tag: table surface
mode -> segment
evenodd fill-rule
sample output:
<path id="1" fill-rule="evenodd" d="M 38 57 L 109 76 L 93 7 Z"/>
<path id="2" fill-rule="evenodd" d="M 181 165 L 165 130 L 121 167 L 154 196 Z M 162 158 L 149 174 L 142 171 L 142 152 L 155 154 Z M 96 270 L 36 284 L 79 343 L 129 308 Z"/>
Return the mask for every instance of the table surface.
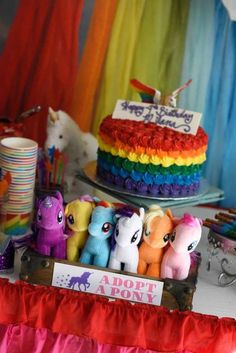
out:
<path id="1" fill-rule="evenodd" d="M 220 260 L 226 255 L 219 249 L 219 254 L 213 257 L 210 271 L 207 270 L 207 265 L 209 256 L 207 235 L 209 230 L 203 226 L 203 232 L 200 243 L 198 245 L 197 250 L 201 253 L 202 259 L 199 271 L 196 291 L 193 298 L 193 311 L 201 313 L 215 315 L 219 317 L 231 317 L 236 318 L 236 309 L 235 305 L 236 295 L 236 284 L 228 287 L 220 287 L 218 284 L 218 277 L 221 271 Z M 175 216 L 180 216 L 187 211 L 193 215 L 203 219 L 208 218 L 214 218 L 215 213 L 219 212 L 219 209 L 216 209 L 207 207 L 193 206 L 194 207 L 183 208 L 179 208 L 173 211 Z M 1 277 L 6 277 L 13 281 L 17 281 L 20 267 L 20 253 L 18 249 L 15 258 L 15 269 L 14 273 L 6 275 L 1 274 Z M 232 254 L 232 259 L 235 264 L 236 269 L 236 262 Z"/>

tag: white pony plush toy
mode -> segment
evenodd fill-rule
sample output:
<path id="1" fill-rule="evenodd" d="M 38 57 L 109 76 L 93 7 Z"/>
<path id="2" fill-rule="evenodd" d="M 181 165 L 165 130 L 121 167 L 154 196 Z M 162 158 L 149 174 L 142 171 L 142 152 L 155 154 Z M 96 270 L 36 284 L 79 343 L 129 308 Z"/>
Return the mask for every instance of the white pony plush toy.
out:
<path id="1" fill-rule="evenodd" d="M 82 182 L 77 180 L 75 177 L 79 169 L 86 165 L 89 161 L 96 160 L 97 156 L 97 149 L 98 147 L 96 138 L 90 133 L 86 133 L 82 132 L 76 122 L 65 112 L 60 110 L 56 111 L 49 107 L 47 129 L 47 138 L 45 144 L 45 148 L 46 152 L 53 146 L 67 155 L 69 159 L 65 174 L 65 181 L 68 194 L 75 191 L 79 194 L 92 193 L 93 188 Z"/>
<path id="2" fill-rule="evenodd" d="M 122 268 L 122 264 L 124 264 L 124 271 L 132 272 L 137 273 L 138 262 L 139 258 L 138 245 L 140 241 L 142 234 L 144 215 L 145 215 L 144 208 L 139 208 L 139 215 L 132 210 L 130 210 L 125 207 L 118 210 L 115 216 L 118 219 L 114 230 L 112 235 L 111 246 L 111 251 L 110 256 L 109 263 L 108 267 L 112 269 L 121 270 Z"/>

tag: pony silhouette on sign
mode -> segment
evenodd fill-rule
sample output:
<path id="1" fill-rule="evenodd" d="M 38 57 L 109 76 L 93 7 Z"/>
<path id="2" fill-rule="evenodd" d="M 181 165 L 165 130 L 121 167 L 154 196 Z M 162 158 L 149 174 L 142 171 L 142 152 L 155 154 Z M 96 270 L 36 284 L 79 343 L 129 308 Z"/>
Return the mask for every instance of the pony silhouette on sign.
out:
<path id="1" fill-rule="evenodd" d="M 68 288 L 73 289 L 74 289 L 77 284 L 80 291 L 82 291 L 82 286 L 81 288 L 82 285 L 84 289 L 83 290 L 86 291 L 90 286 L 90 282 L 89 284 L 88 279 L 92 273 L 88 272 L 84 272 L 81 276 L 71 277 L 69 282 L 67 286 Z"/>

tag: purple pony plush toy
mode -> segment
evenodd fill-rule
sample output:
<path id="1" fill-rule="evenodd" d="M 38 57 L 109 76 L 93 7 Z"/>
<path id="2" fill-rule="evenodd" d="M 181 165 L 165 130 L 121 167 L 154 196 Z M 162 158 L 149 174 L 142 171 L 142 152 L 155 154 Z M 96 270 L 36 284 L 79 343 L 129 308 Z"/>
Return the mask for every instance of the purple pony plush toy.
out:
<path id="1" fill-rule="evenodd" d="M 37 204 L 36 223 L 36 230 L 37 234 L 36 247 L 37 252 L 43 255 L 52 256 L 56 258 L 64 259 L 66 256 L 66 235 L 64 234 L 65 222 L 65 218 L 63 204 L 63 199 L 61 193 L 57 191 L 55 196 L 48 196 L 44 198 L 39 200 Z"/>

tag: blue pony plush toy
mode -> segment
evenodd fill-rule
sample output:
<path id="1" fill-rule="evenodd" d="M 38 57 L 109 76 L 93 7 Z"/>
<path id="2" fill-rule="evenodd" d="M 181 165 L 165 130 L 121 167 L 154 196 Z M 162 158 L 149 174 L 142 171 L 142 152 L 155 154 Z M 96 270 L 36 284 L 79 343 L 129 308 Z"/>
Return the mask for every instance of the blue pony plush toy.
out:
<path id="1" fill-rule="evenodd" d="M 94 209 L 92 213 L 91 221 L 88 227 L 89 236 L 86 242 L 85 246 L 83 250 L 80 258 L 80 262 L 84 264 L 89 264 L 104 267 L 106 267 L 108 263 L 110 251 L 110 244 L 109 237 L 112 235 L 115 224 L 115 211 L 108 202 L 101 201 Z"/>

